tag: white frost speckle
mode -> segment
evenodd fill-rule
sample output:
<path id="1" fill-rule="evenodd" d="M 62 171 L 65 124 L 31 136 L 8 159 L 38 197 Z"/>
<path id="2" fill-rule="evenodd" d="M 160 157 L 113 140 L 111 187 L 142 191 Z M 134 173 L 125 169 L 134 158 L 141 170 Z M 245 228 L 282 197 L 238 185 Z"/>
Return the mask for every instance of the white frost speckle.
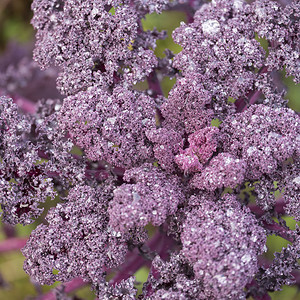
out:
<path id="1" fill-rule="evenodd" d="M 242 0 L 234 0 L 233 5 L 236 10 L 238 10 L 242 8 L 243 6 L 244 1 Z"/>
<path id="2" fill-rule="evenodd" d="M 300 183 L 300 176 L 299 176 L 295 178 L 294 178 L 292 182 L 295 184 L 299 185 Z"/>
<path id="3" fill-rule="evenodd" d="M 249 156 L 253 154 L 252 153 L 256 152 L 257 148 L 252 146 L 253 147 L 249 147 L 247 150 L 247 153 Z"/>
<path id="4" fill-rule="evenodd" d="M 202 24 L 202 29 L 204 33 L 205 34 L 212 35 L 217 34 L 220 30 L 220 25 L 218 21 L 216 20 L 211 19 L 206 21 Z"/>
<path id="5" fill-rule="evenodd" d="M 241 261 L 244 263 L 249 263 L 251 260 L 251 256 L 248 254 L 246 254 L 242 256 Z"/>
<path id="6" fill-rule="evenodd" d="M 223 285 L 226 284 L 226 277 L 223 275 L 215 275 L 217 276 L 213 276 L 218 280 L 219 283 Z"/>

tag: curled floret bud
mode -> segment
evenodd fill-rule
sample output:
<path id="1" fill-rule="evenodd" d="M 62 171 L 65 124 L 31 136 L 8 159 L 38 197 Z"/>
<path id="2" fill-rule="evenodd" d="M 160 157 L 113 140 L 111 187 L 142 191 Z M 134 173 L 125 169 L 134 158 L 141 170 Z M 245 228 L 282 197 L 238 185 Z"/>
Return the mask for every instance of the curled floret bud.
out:
<path id="1" fill-rule="evenodd" d="M 210 158 L 216 150 L 218 142 L 217 136 L 218 138 L 219 129 L 215 127 L 207 127 L 200 130 L 190 135 L 188 139 L 189 145 L 187 149 L 181 151 L 181 154 L 177 155 L 175 160 L 182 170 L 186 172 L 198 172 L 202 170 L 203 166 Z"/>

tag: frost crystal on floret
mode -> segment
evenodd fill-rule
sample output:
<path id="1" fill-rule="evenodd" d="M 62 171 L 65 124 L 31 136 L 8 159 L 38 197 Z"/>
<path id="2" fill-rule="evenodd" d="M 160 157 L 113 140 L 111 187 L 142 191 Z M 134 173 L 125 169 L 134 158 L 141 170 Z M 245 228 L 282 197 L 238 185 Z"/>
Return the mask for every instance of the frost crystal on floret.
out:
<path id="1" fill-rule="evenodd" d="M 122 263 L 127 250 L 127 247 L 123 238 L 119 235 L 115 235 L 113 231 L 108 227 L 108 216 L 106 211 L 107 203 L 112 195 L 109 184 L 106 188 L 100 187 L 96 189 L 88 186 L 78 186 L 70 190 L 66 203 L 58 204 L 56 208 L 52 208 L 49 212 L 46 218 L 48 225 L 41 224 L 32 233 L 26 245 L 21 251 L 26 258 L 24 265 L 25 271 L 36 281 L 42 284 L 51 284 L 55 281 L 68 281 L 75 277 L 80 277 L 87 281 L 95 283 L 99 282 L 103 279 L 105 268 L 109 268 Z"/>
<path id="2" fill-rule="evenodd" d="M 43 209 L 38 205 L 46 201 L 47 197 L 54 198 L 55 194 L 53 187 L 52 179 L 47 177 L 44 164 L 38 164 L 40 158 L 38 155 L 38 149 L 32 143 L 27 140 L 31 129 L 31 125 L 29 121 L 25 116 L 18 112 L 17 105 L 13 103 L 12 99 L 4 97 L 0 97 L 0 202 L 3 213 L 3 220 L 13 225 L 18 223 L 29 224 L 42 213 Z"/>
<path id="3" fill-rule="evenodd" d="M 109 206 L 110 225 L 117 231 L 127 232 L 136 227 L 142 227 L 151 222 L 155 226 L 161 225 L 169 215 L 173 214 L 177 209 L 178 204 L 184 201 L 185 197 L 179 181 L 177 177 L 167 175 L 156 167 L 149 164 L 126 171 L 124 175 L 124 180 L 131 183 L 124 183 L 114 191 L 114 197 Z"/>
<path id="4" fill-rule="evenodd" d="M 244 179 L 244 175 L 246 171 L 246 163 L 242 159 L 238 159 L 227 153 L 220 153 L 210 161 L 209 165 L 200 173 L 196 174 L 193 178 L 191 184 L 196 187 L 200 189 L 204 189 L 209 191 L 213 191 L 218 188 L 228 187 L 233 188 L 237 185 L 242 183 Z"/>
<path id="5" fill-rule="evenodd" d="M 220 25 L 218 21 L 216 20 L 208 20 L 203 23 L 202 24 L 202 30 L 204 34 L 211 35 L 218 34 L 216 33 L 220 32 Z"/>
<path id="6" fill-rule="evenodd" d="M 70 135 L 75 144 L 84 149 L 88 158 L 92 160 L 105 160 L 115 166 L 123 167 L 127 168 L 139 165 L 153 157 L 152 146 L 145 136 L 145 132 L 155 127 L 155 109 L 153 100 L 149 97 L 141 93 L 124 89 L 118 86 L 111 95 L 98 88 L 91 88 L 85 92 L 81 92 L 73 96 L 66 98 L 58 116 L 60 128 L 67 131 Z"/>
<path id="7" fill-rule="evenodd" d="M 188 215 L 184 224 L 181 239 L 183 245 L 182 250 L 183 254 L 193 266 L 195 278 L 202 279 L 207 299 L 237 299 L 244 294 L 243 290 L 246 284 L 250 282 L 254 274 L 258 271 L 257 258 L 264 250 L 266 239 L 264 229 L 258 225 L 255 218 L 250 212 L 248 208 L 242 207 L 237 201 L 235 197 L 227 195 L 222 199 L 216 202 L 209 200 L 203 200 L 199 202 L 199 206 L 193 209 Z"/>
<path id="8" fill-rule="evenodd" d="M 244 112 L 228 117 L 221 126 L 221 138 L 224 151 L 230 153 L 236 157 L 244 160 L 247 164 L 247 168 L 246 177 L 250 179 L 256 179 L 265 174 L 270 174 L 274 173 L 280 163 L 293 156 L 298 155 L 300 144 L 299 134 L 300 130 L 299 118 L 295 112 L 290 109 L 282 108 L 278 108 L 274 109 L 263 105 L 253 105 Z"/>

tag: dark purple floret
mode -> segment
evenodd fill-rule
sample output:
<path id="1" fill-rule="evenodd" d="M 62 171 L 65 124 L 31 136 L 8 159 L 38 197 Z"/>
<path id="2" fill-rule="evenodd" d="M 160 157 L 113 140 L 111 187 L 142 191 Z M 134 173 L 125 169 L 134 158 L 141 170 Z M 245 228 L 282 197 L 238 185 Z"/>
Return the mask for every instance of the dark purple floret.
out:
<path id="1" fill-rule="evenodd" d="M 3 213 L 3 220 L 13 225 L 18 223 L 29 224 L 42 213 L 43 209 L 38 205 L 46 201 L 47 197 L 52 198 L 57 194 L 53 188 L 53 184 L 52 179 L 48 177 L 45 171 L 45 165 L 40 162 L 40 158 L 38 154 L 38 148 L 28 140 L 31 128 L 30 120 L 18 111 L 17 105 L 13 103 L 12 99 L 5 97 L 0 97 L 0 202 Z"/>
<path id="2" fill-rule="evenodd" d="M 51 284 L 55 281 L 59 280 L 65 282 L 70 280 L 75 277 L 80 277 L 95 284 L 103 279 L 106 269 L 118 265 L 123 262 L 127 249 L 126 243 L 120 234 L 118 234 L 108 227 L 108 216 L 106 211 L 110 195 L 108 188 L 104 189 L 100 187 L 95 189 L 88 186 L 78 186 L 69 191 L 68 199 L 66 203 L 58 204 L 56 208 L 52 208 L 49 212 L 47 218 L 48 225 L 40 225 L 32 233 L 27 243 L 22 252 L 26 258 L 24 266 L 25 271 L 36 281 L 42 284 Z"/>

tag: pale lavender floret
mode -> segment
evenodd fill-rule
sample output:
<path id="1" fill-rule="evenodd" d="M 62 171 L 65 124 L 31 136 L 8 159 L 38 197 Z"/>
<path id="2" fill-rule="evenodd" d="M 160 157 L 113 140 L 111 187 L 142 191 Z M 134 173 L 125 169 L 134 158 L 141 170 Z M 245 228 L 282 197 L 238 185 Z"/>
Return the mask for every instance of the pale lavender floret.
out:
<path id="1" fill-rule="evenodd" d="M 176 156 L 175 161 L 181 169 L 185 172 L 189 173 L 194 172 L 198 172 L 202 170 L 203 166 L 210 158 L 216 150 L 218 142 L 218 137 L 219 129 L 215 127 L 206 127 L 190 135 L 188 139 L 189 147 L 181 151 L 181 153 Z"/>
<path id="2" fill-rule="evenodd" d="M 201 172 L 194 175 L 191 182 L 192 186 L 196 187 L 203 190 L 213 191 L 219 188 L 227 187 L 234 188 L 235 186 L 243 183 L 246 170 L 246 163 L 241 159 L 236 158 L 228 153 L 220 153 L 210 161 L 209 165 Z"/>
<path id="3" fill-rule="evenodd" d="M 143 166 L 126 171 L 124 175 L 124 181 L 133 183 L 124 183 L 114 191 L 114 198 L 110 203 L 108 211 L 110 218 L 110 224 L 116 231 L 127 232 L 135 228 L 143 227 L 150 223 L 156 226 L 163 224 L 167 217 L 175 212 L 179 203 L 183 202 L 185 198 L 181 185 L 177 177 L 173 176 L 169 176 L 157 168 L 149 164 L 144 164 Z"/>
<path id="4" fill-rule="evenodd" d="M 91 88 L 86 91 L 66 98 L 60 111 L 58 117 L 60 129 L 65 130 L 69 133 L 74 143 L 83 148 L 88 158 L 92 160 L 105 160 L 109 163 L 115 166 L 128 168 L 139 165 L 153 157 L 152 146 L 145 136 L 145 132 L 155 127 L 155 107 L 152 99 L 144 94 L 134 91 L 127 90 L 121 87 L 116 87 L 111 95 L 98 88 Z"/>
<path id="5" fill-rule="evenodd" d="M 139 38 L 138 28 L 139 14 L 134 7 L 125 1 L 105 1 L 93 0 L 53 1 L 35 0 L 32 5 L 34 16 L 31 22 L 37 31 L 36 36 L 37 40 L 34 55 L 35 59 L 43 69 L 53 64 L 61 67 L 61 72 L 56 83 L 63 94 L 73 94 L 90 86 L 95 85 L 106 88 L 112 85 L 124 77 L 128 84 L 141 80 L 148 75 L 157 64 L 157 60 L 152 50 L 145 49 L 142 45 L 135 45 L 135 40 Z M 109 11 L 114 7 L 115 11 Z"/>
<path id="6" fill-rule="evenodd" d="M 53 184 L 52 179 L 47 176 L 45 172 L 45 166 L 37 162 L 41 159 L 38 155 L 38 148 L 33 145 L 28 139 L 31 128 L 31 125 L 28 119 L 18 111 L 17 105 L 13 103 L 12 99 L 4 97 L 0 97 L 0 202 L 3 213 L 3 220 L 13 225 L 18 223 L 29 224 L 42 213 L 43 209 L 39 205 L 46 201 L 47 197 L 53 198 L 57 194 L 53 189 Z"/>
<path id="7" fill-rule="evenodd" d="M 279 164 L 291 157 L 298 155 L 300 142 L 299 135 L 300 131 L 299 118 L 295 112 L 290 109 L 282 108 L 278 108 L 274 109 L 264 105 L 253 105 L 244 112 L 228 117 L 221 126 L 221 135 L 220 140 L 222 141 L 224 151 L 244 160 L 247 164 L 247 168 L 246 177 L 250 179 L 256 179 L 265 174 L 271 174 L 275 172 Z"/>
<path id="8" fill-rule="evenodd" d="M 216 202 L 209 200 L 202 200 L 197 208 L 188 213 L 181 237 L 183 246 L 182 253 L 193 266 L 195 278 L 203 279 L 204 291 L 208 299 L 213 298 L 226 299 L 230 298 L 237 299 L 244 294 L 243 290 L 246 284 L 250 282 L 254 274 L 258 271 L 257 258 L 265 249 L 266 238 L 264 229 L 258 225 L 254 216 L 250 213 L 249 209 L 241 206 L 234 196 L 229 195 L 225 195 L 224 198 Z"/>
<path id="9" fill-rule="evenodd" d="M 26 245 L 21 251 L 26 258 L 24 265 L 24 270 L 36 281 L 41 284 L 51 284 L 57 280 L 65 282 L 70 280 L 75 277 L 80 277 L 95 284 L 103 279 L 105 269 L 118 265 L 123 262 L 127 247 L 123 237 L 113 231 L 107 226 L 108 222 L 108 216 L 106 211 L 107 203 L 111 196 L 111 188 L 109 184 L 106 188 L 102 187 L 94 188 L 87 186 L 77 186 L 69 191 L 67 202 L 58 205 L 50 210 L 46 218 L 48 225 L 41 224 L 32 233 Z"/>

